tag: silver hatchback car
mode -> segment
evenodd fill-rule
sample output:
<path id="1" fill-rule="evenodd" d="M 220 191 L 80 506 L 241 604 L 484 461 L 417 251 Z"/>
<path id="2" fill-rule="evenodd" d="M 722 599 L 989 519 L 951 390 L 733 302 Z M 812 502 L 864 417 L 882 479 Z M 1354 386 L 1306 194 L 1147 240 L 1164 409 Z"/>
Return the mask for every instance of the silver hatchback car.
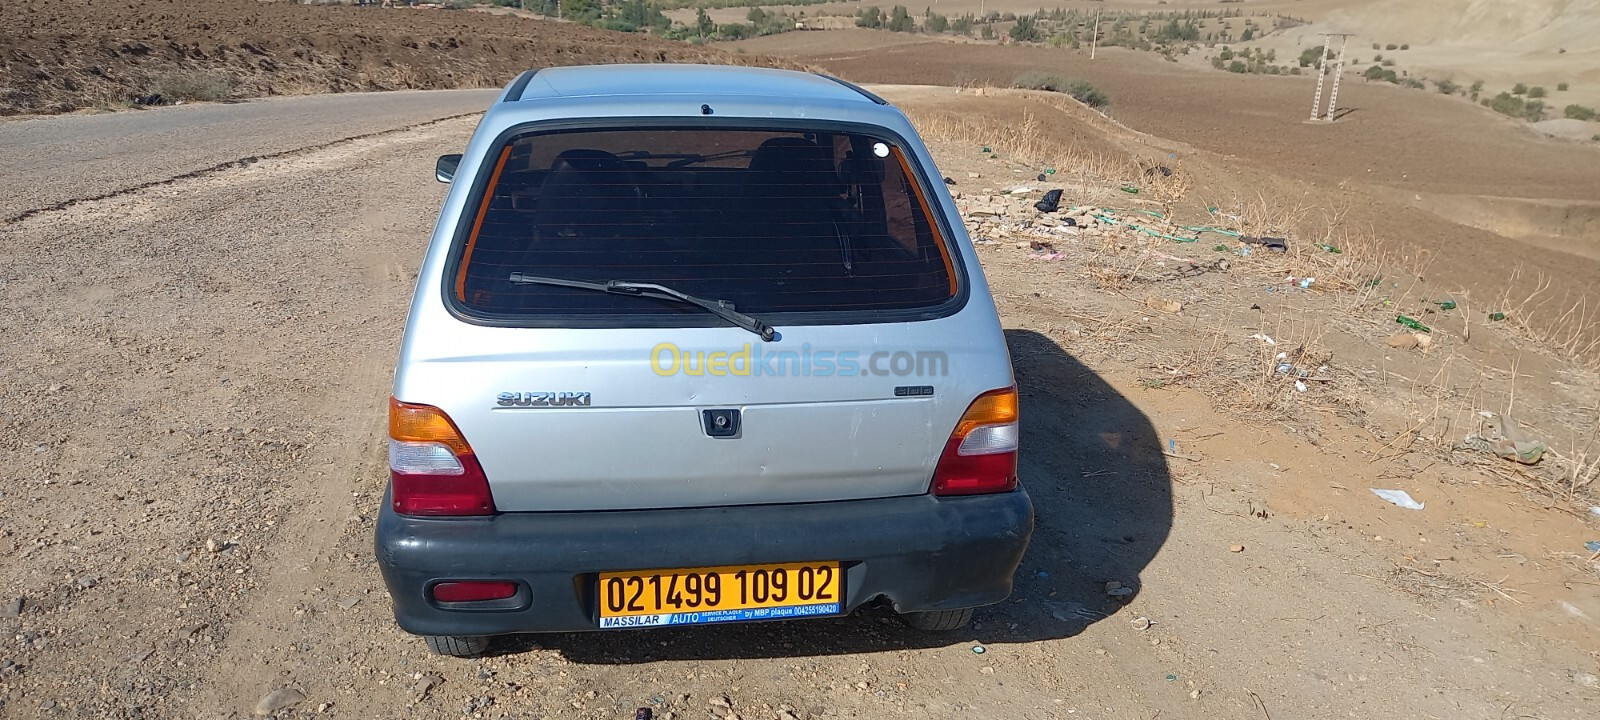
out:
<path id="1" fill-rule="evenodd" d="M 916 628 L 945 631 L 966 625 L 974 608 L 1006 599 L 1033 527 L 1033 509 L 1017 478 L 1018 400 L 1005 339 L 975 252 L 931 158 L 903 113 L 859 87 L 828 77 L 797 72 L 712 66 L 622 65 L 534 70 L 519 76 L 485 114 L 464 154 L 439 158 L 438 179 L 452 183 L 418 279 L 389 406 L 391 482 L 377 528 L 376 550 L 398 623 L 442 654 L 482 653 L 490 636 L 515 633 L 634 628 L 842 615 L 870 602 L 885 602 Z"/>

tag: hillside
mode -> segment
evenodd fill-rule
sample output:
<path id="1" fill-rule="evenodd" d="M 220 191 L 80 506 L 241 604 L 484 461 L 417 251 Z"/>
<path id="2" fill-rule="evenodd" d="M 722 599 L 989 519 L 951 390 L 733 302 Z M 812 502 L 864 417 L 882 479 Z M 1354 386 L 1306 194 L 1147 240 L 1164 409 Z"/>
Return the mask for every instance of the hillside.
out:
<path id="1" fill-rule="evenodd" d="M 1406 2 L 1371 2 L 1329 12 L 1325 24 L 1380 41 L 1532 52 L 1555 52 L 1563 48 L 1574 53 L 1600 51 L 1600 0 L 1411 0 Z"/>
<path id="2" fill-rule="evenodd" d="M 423 89 L 498 86 L 529 67 L 591 63 L 636 62 L 717 62 L 739 64 L 775 64 L 771 60 L 563 23 L 447 10 L 304 5 L 243 0 L 211 0 L 202 4 L 173 0 L 114 4 L 99 0 L 32 0 L 0 6 L 0 115 L 66 112 L 82 108 L 195 99 L 208 100 L 366 90 Z"/>
<path id="3" fill-rule="evenodd" d="M 1395 70 L 1434 80 L 1450 78 L 1464 85 L 1484 81 L 1488 95 L 1512 89 L 1517 83 L 1556 90 L 1547 103 L 1558 110 L 1570 102 L 1590 106 L 1600 103 L 1600 0 L 1419 0 L 1407 2 L 1377 1 L 1330 10 L 1321 20 L 1267 37 L 1256 45 L 1291 57 L 1321 42 L 1323 32 L 1352 32 L 1351 57 L 1362 61 L 1358 69 L 1375 63 L 1373 52 L 1381 45 L 1384 59 L 1395 64 Z"/>

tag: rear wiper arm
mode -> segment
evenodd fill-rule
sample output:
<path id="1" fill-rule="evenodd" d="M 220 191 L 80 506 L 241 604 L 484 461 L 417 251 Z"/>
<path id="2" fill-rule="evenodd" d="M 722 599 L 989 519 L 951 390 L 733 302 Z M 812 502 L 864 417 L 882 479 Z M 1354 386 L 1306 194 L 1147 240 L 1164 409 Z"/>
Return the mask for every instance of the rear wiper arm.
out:
<path id="1" fill-rule="evenodd" d="M 760 336 L 763 341 L 770 342 L 777 338 L 775 329 L 758 318 L 736 311 L 729 301 L 700 298 L 659 284 L 616 280 L 605 282 L 596 282 L 530 275 L 514 271 L 508 278 L 512 284 L 529 284 L 576 288 L 616 294 L 656 298 L 697 306 L 737 326 Z"/>

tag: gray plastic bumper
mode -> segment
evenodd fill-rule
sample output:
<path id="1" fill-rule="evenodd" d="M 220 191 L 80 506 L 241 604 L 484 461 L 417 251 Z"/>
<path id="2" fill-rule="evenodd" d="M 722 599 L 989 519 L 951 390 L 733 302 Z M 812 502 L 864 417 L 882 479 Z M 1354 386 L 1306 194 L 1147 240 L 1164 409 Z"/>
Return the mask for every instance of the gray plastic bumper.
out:
<path id="1" fill-rule="evenodd" d="M 901 612 L 943 610 L 989 605 L 1006 599 L 1033 528 L 1033 508 L 1021 489 L 1003 494 L 941 498 L 921 496 L 809 504 L 603 512 L 509 513 L 483 518 L 435 519 L 398 516 L 386 498 L 377 526 L 376 555 L 392 600 L 397 622 L 406 631 L 421 635 L 482 635 L 597 629 L 596 576 L 598 572 L 832 560 L 845 564 L 845 611 L 882 596 Z M 427 595 L 432 583 L 446 580 L 508 580 L 520 584 L 516 597 L 468 608 L 440 606 Z"/>

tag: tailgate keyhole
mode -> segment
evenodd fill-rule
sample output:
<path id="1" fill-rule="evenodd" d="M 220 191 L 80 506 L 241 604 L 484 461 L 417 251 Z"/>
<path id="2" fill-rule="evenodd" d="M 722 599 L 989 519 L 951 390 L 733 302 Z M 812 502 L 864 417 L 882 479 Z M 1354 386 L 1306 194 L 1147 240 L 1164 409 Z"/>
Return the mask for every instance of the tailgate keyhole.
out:
<path id="1" fill-rule="evenodd" d="M 703 421 L 704 429 L 707 435 L 714 438 L 728 438 L 737 437 L 740 425 L 740 411 L 736 409 L 709 409 L 703 411 Z"/>

